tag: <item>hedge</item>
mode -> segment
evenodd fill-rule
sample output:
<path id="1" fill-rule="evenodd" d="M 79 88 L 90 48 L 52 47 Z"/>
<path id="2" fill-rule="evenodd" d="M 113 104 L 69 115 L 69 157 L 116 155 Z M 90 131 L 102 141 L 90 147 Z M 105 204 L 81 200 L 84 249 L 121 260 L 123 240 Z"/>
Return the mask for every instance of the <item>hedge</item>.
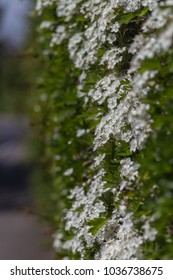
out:
<path id="1" fill-rule="evenodd" d="M 86 259 L 173 259 L 173 90 L 173 1 L 139 0 L 38 0 L 36 6 L 37 15 L 41 21 L 38 26 L 37 40 L 39 55 L 39 62 L 42 66 L 39 82 L 37 103 L 35 107 L 35 117 L 42 154 L 47 167 L 49 176 L 51 176 L 49 202 L 53 207 L 52 215 L 55 229 L 54 236 L 54 247 L 57 252 L 57 258 Z"/>

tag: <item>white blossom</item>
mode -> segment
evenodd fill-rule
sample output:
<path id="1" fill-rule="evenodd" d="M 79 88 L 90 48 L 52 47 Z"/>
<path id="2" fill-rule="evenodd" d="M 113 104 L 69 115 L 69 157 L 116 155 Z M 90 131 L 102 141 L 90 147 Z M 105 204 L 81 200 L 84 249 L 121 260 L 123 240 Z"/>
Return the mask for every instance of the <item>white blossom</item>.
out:
<path id="1" fill-rule="evenodd" d="M 78 129 L 76 133 L 76 136 L 79 137 L 80 137 L 89 132 L 89 130 L 87 129 Z"/>
<path id="2" fill-rule="evenodd" d="M 106 64 L 108 69 L 113 69 L 116 64 L 122 61 L 123 56 L 122 55 L 125 50 L 126 50 L 125 46 L 124 48 L 114 48 L 110 50 L 109 50 L 102 56 L 101 60 L 100 65 L 105 64 Z"/>
<path id="3" fill-rule="evenodd" d="M 156 236 L 158 233 L 156 229 L 151 226 L 151 222 L 150 219 L 147 219 L 143 225 L 142 228 L 144 230 L 143 234 L 143 238 L 146 240 L 153 241 L 155 240 Z"/>
<path id="4" fill-rule="evenodd" d="M 94 163 L 92 164 L 91 168 L 94 168 L 100 165 L 100 164 L 103 160 L 105 157 L 105 152 L 104 154 L 100 154 L 100 155 L 95 157 L 94 159 Z"/>
<path id="5" fill-rule="evenodd" d="M 125 178 L 130 181 L 134 181 L 138 176 L 138 171 L 139 165 L 134 163 L 130 158 L 126 158 L 120 161 L 121 168 L 120 175 L 123 178 Z"/>
<path id="6" fill-rule="evenodd" d="M 66 29 L 64 25 L 59 25 L 56 29 L 55 33 L 53 33 L 52 38 L 50 43 L 50 47 L 53 47 L 54 45 L 58 45 L 64 40 L 68 37 L 68 35 L 66 31 Z"/>
<path id="7" fill-rule="evenodd" d="M 66 170 L 63 174 L 65 176 L 70 176 L 73 172 L 73 168 L 70 168 Z"/>
<path id="8" fill-rule="evenodd" d="M 44 8 L 50 5 L 52 5 L 55 0 L 37 0 L 36 3 L 36 7 L 35 8 L 39 15 L 40 14 L 41 14 Z"/>

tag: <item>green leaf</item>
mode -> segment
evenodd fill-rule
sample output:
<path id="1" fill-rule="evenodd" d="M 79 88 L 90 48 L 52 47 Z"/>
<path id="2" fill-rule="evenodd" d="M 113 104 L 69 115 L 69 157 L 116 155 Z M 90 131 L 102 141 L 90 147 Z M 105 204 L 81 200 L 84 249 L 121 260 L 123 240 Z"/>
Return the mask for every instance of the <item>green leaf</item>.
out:
<path id="1" fill-rule="evenodd" d="M 148 9 L 150 8 L 146 7 L 140 11 L 138 15 L 138 16 L 142 17 L 142 16 L 146 15 L 146 13 L 150 10 Z"/>
<path id="2" fill-rule="evenodd" d="M 122 24 L 128 24 L 133 17 L 134 19 L 134 14 L 132 13 L 127 13 L 129 14 L 122 15 L 119 21 L 121 25 Z"/>
<path id="3" fill-rule="evenodd" d="M 95 235 L 99 230 L 107 221 L 109 219 L 103 218 L 97 218 L 93 220 L 88 223 L 89 227 L 90 225 L 91 227 L 89 231 L 90 232 Z"/>

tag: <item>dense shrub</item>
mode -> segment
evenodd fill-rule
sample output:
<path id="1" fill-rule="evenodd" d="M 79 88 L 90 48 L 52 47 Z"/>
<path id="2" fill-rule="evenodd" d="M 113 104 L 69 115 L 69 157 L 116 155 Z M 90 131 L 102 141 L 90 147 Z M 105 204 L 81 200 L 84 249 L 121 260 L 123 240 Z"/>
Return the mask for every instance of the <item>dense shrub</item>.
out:
<path id="1" fill-rule="evenodd" d="M 43 69 L 39 84 L 40 95 L 35 109 L 40 138 L 44 151 L 43 155 L 46 160 L 53 181 L 49 203 L 54 203 L 54 221 L 57 229 L 54 238 L 54 245 L 60 258 L 64 256 L 74 259 L 123 259 L 146 258 L 168 259 L 173 257 L 173 149 L 172 141 L 173 121 L 173 1 L 140 0 L 101 0 L 38 0 L 36 8 L 41 20 L 38 39 Z"/>

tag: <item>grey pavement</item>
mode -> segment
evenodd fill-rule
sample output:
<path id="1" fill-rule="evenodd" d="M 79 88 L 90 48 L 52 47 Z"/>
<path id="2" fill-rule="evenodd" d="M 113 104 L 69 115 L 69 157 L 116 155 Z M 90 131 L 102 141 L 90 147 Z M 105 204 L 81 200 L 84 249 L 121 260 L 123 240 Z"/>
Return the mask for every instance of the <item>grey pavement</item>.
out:
<path id="1" fill-rule="evenodd" d="M 16 211 L 0 211 L 0 260 L 46 260 L 53 259 L 54 255 L 51 246 L 50 242 L 51 238 L 48 233 L 49 233 L 48 228 L 38 222 L 36 217 L 32 215 L 29 215 L 21 211 Z"/>

